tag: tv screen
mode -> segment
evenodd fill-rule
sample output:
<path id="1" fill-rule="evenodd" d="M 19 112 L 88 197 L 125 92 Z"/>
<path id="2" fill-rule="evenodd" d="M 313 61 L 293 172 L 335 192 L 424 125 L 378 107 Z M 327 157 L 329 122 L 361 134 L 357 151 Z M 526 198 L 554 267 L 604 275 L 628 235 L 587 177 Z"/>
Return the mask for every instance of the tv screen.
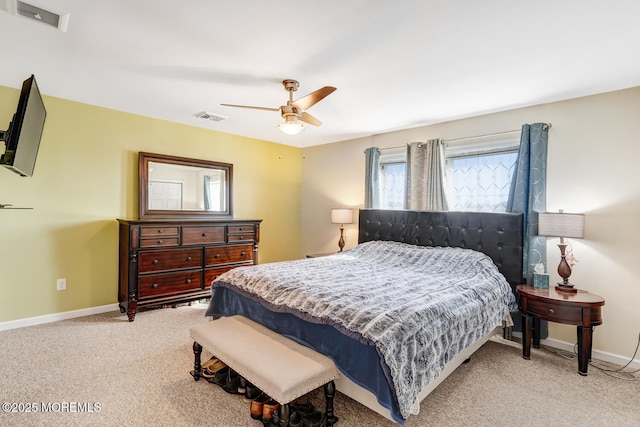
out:
<path id="1" fill-rule="evenodd" d="M 46 110 L 34 76 L 32 76 L 23 82 L 22 88 L 17 109 L 8 129 L 2 138 L 6 144 L 5 152 L 0 158 L 0 164 L 23 176 L 32 176 L 34 169 L 46 116 Z"/>

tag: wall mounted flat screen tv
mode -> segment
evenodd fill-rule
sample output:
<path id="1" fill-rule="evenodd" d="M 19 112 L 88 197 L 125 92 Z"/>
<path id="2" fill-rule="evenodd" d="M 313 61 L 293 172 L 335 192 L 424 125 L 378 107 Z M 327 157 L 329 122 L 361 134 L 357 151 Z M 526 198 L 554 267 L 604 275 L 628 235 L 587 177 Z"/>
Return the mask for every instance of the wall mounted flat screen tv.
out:
<path id="1" fill-rule="evenodd" d="M 34 76 L 32 74 L 23 84 L 16 112 L 7 131 L 0 131 L 0 140 L 5 141 L 5 151 L 0 158 L 0 164 L 22 176 L 33 176 L 34 169 L 46 116 L 46 112 L 43 101 Z"/>

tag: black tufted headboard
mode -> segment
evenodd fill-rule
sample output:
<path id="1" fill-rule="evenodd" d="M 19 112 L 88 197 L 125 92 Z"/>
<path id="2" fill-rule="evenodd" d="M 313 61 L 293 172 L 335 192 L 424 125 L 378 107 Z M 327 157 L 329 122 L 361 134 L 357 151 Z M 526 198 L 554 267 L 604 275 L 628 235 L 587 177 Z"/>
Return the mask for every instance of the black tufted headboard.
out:
<path id="1" fill-rule="evenodd" d="M 396 241 L 422 246 L 444 246 L 468 248 L 485 253 L 491 258 L 514 289 L 519 284 L 524 283 L 522 278 L 523 254 L 523 215 L 514 213 L 457 212 L 362 209 L 359 214 L 359 243 L 375 240 Z"/>

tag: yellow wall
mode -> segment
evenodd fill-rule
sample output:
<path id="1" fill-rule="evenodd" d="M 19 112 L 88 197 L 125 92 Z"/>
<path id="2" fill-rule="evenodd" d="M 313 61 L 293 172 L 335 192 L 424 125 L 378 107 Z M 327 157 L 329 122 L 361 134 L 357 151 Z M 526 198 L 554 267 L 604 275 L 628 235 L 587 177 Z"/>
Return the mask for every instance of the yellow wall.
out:
<path id="1" fill-rule="evenodd" d="M 579 261 L 570 279 L 579 287 L 605 297 L 606 304 L 603 310 L 604 323 L 594 333 L 594 349 L 628 357 L 632 356 L 640 330 L 640 244 L 640 141 L 637 123 L 640 118 L 640 87 L 631 89 L 499 113 L 320 146 L 303 149 L 302 202 L 302 249 L 304 253 L 317 253 L 337 250 L 338 226 L 329 223 L 329 208 L 339 206 L 362 207 L 364 199 L 364 149 L 371 146 L 383 148 L 401 146 L 406 143 L 434 138 L 452 139 L 518 129 L 525 123 L 545 122 L 552 123 L 549 139 L 547 197 L 548 211 L 586 212 L 586 239 L 572 241 L 575 255 Z M 550 324 L 550 338 L 571 343 L 576 341 L 576 328 L 565 325 Z M 555 269 L 559 261 L 558 239 L 548 239 L 548 261 L 552 282 L 559 280 Z M 357 226 L 346 226 L 347 248 L 357 244 Z"/>
<path id="2" fill-rule="evenodd" d="M 238 219 L 264 219 L 261 228 L 260 263 L 296 258 L 300 255 L 300 213 L 301 149 L 163 121 L 45 96 L 44 101 L 48 113 L 33 177 L 22 177 L 4 168 L 0 168 L 0 203 L 33 208 L 33 210 L 0 210 L 0 322 L 116 303 L 118 242 L 116 218 L 137 218 L 137 152 L 144 151 L 234 163 L 234 217 Z M 0 129 L 6 129 L 18 103 L 19 91 L 0 86 Z M 67 278 L 67 290 L 56 291 L 56 278 Z"/>

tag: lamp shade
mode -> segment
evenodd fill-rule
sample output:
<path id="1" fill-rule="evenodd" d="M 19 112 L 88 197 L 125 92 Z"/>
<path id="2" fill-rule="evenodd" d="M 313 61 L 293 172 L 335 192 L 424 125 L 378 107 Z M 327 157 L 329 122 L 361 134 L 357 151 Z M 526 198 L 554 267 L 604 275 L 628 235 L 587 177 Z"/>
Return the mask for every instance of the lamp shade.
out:
<path id="1" fill-rule="evenodd" d="M 585 214 L 559 213 L 539 213 L 538 220 L 538 236 L 571 238 L 584 238 L 585 226 Z"/>
<path id="2" fill-rule="evenodd" d="M 289 122 L 285 123 L 276 124 L 276 126 L 279 130 L 288 135 L 296 135 L 300 133 L 304 128 L 304 124 L 295 122 L 296 123 L 292 123 Z"/>
<path id="3" fill-rule="evenodd" d="M 353 221 L 353 210 L 346 208 L 335 208 L 331 210 L 331 223 L 338 224 L 351 224 Z"/>

